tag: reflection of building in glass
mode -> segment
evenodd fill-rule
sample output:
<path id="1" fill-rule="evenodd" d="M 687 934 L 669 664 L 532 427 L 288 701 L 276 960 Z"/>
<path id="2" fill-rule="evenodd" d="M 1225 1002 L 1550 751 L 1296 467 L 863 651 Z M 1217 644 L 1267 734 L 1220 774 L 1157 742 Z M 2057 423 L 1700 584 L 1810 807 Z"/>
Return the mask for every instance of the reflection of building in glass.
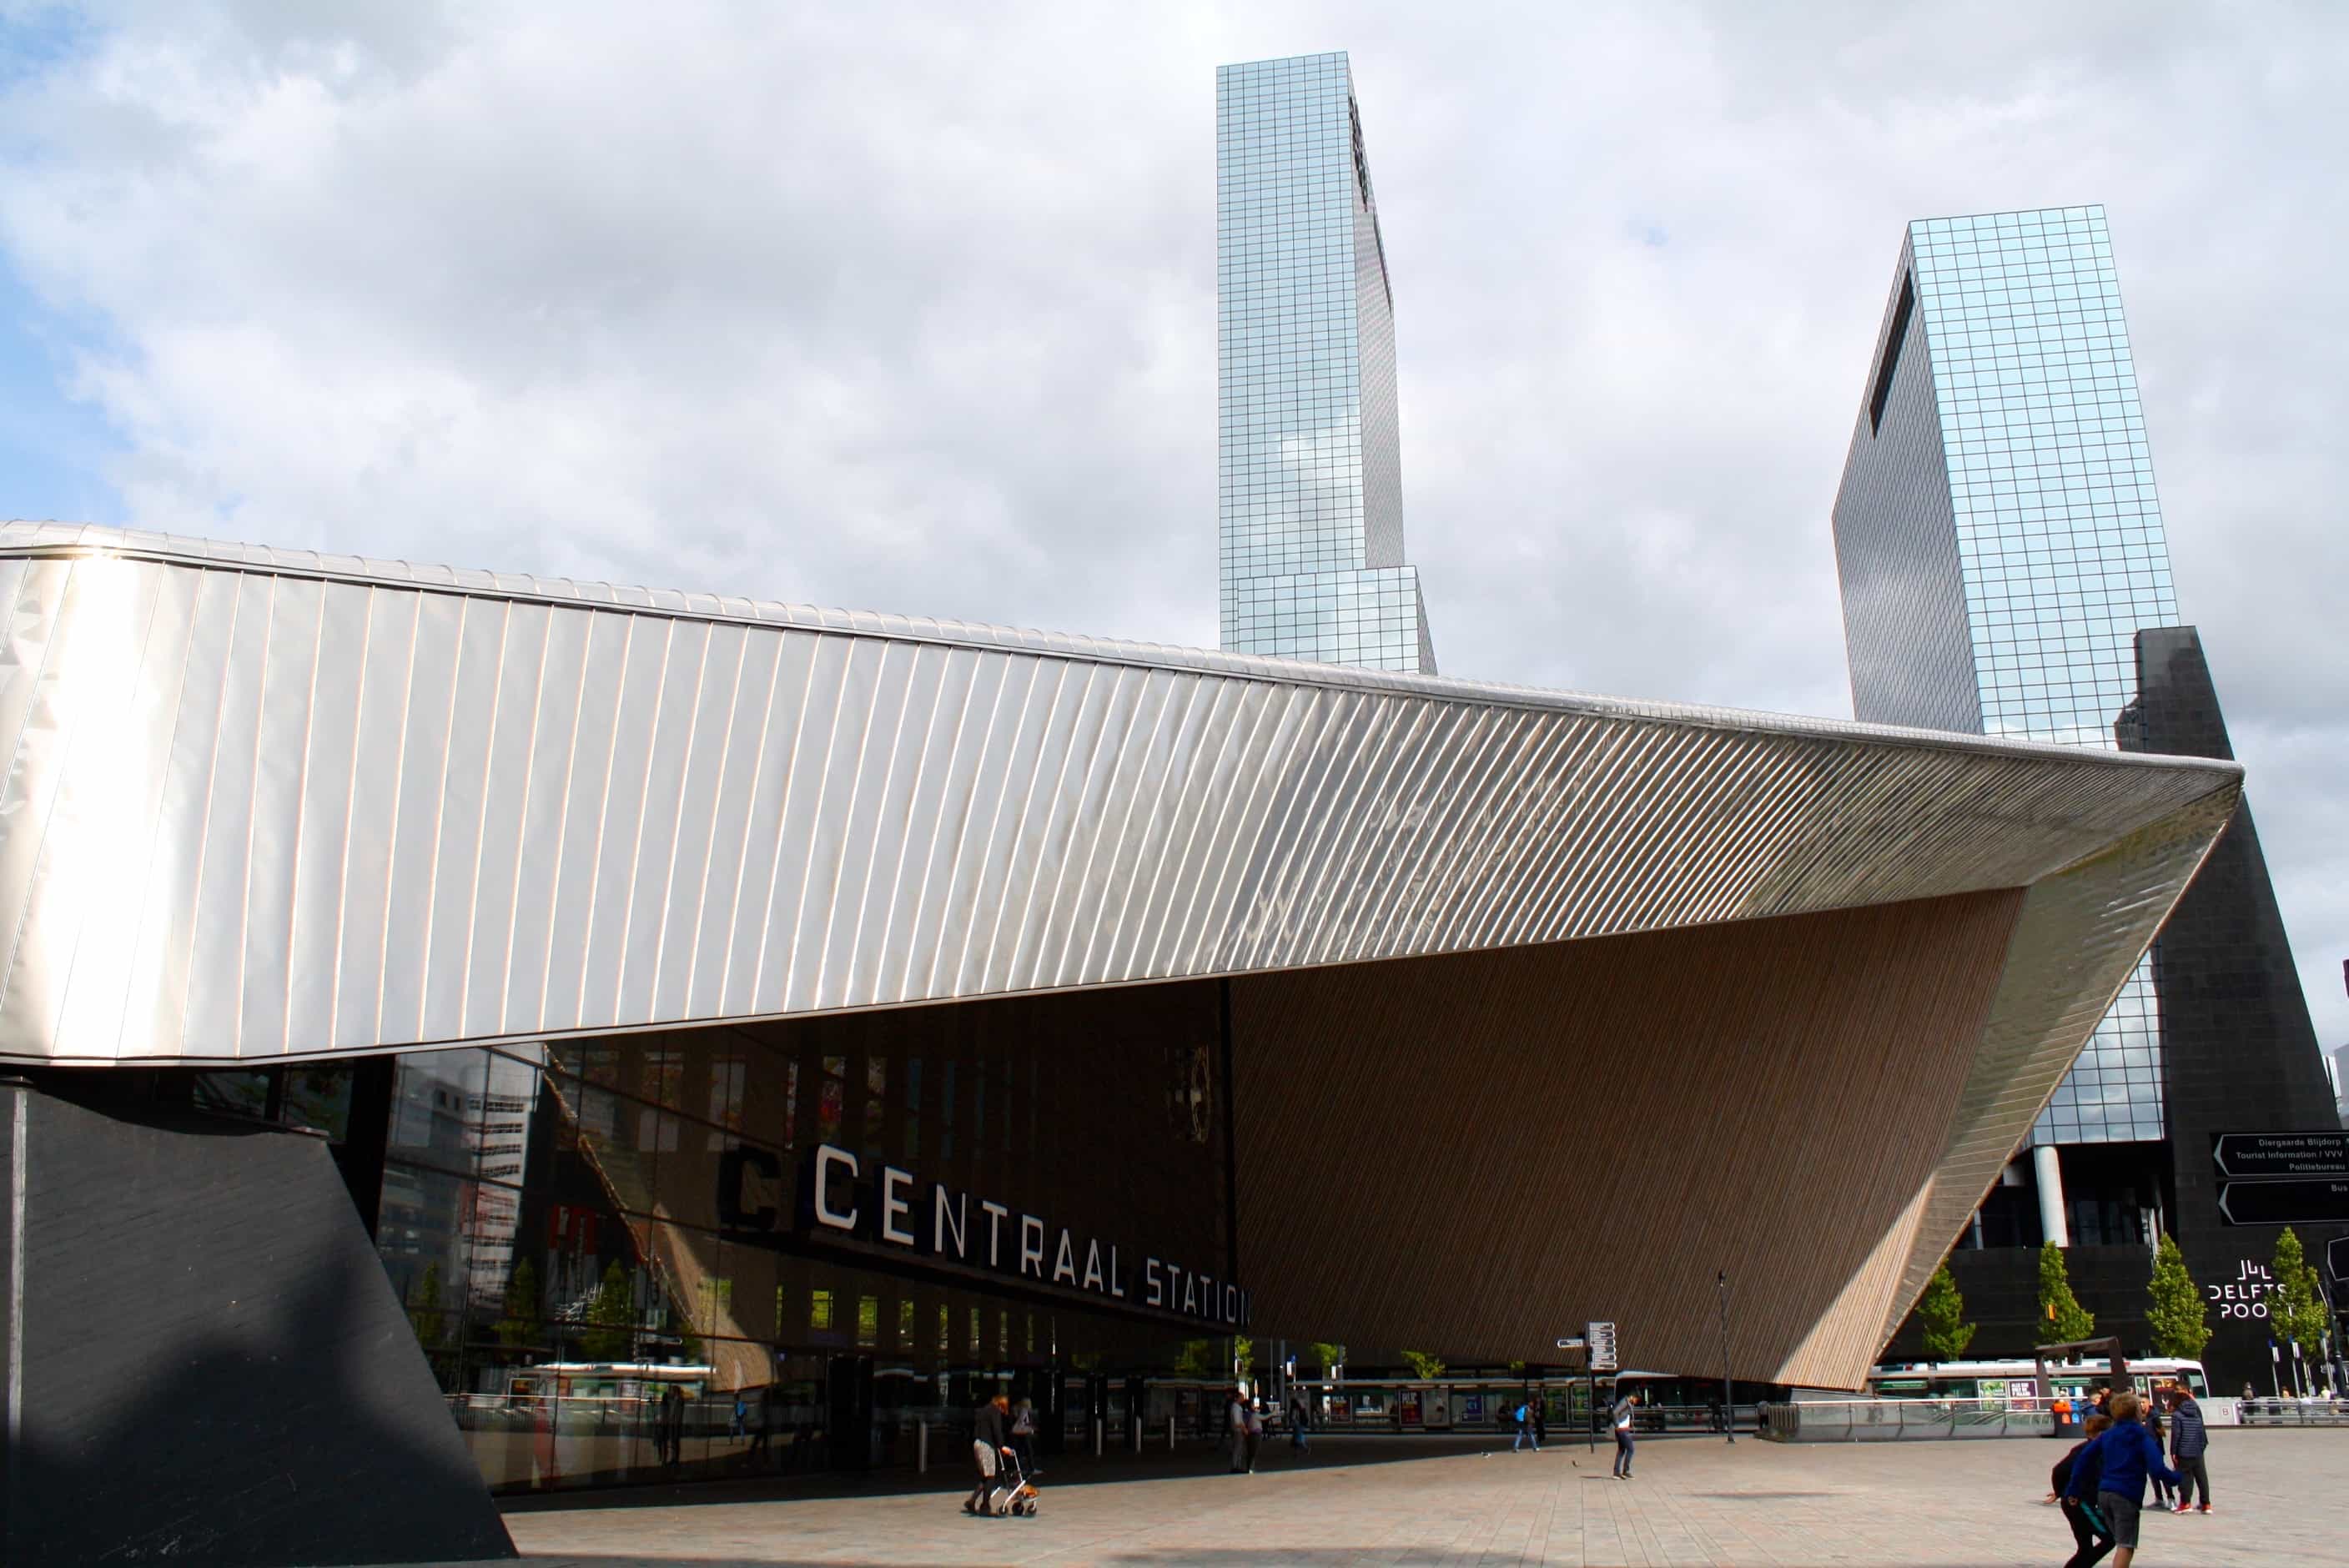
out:
<path id="1" fill-rule="evenodd" d="M 1834 512 L 1856 712 L 1858 718 L 2110 749 L 2115 720 L 2136 692 L 2134 634 L 2178 621 L 2165 537 L 2103 208 L 2089 206 L 1913 222 L 1901 251 Z M 2038 1145 L 2158 1140 L 2165 1136 L 2158 1015 L 2146 969 L 2126 985 L 2033 1132 Z"/>
<path id="2" fill-rule="evenodd" d="M 1220 621 L 1222 646 L 1234 651 L 1425 673 L 1436 668 L 1417 570 L 1404 562 L 1392 305 L 1383 246 L 1347 55 L 1340 52 L 1221 67 L 1217 77 Z"/>

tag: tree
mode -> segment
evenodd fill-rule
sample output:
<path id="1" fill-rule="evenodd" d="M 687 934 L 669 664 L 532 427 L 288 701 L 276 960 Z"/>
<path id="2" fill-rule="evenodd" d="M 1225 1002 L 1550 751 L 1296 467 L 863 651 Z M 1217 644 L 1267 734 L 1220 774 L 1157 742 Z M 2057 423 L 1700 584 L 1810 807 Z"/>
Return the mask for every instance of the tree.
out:
<path id="1" fill-rule="evenodd" d="M 608 1264 L 598 1288 L 586 1308 L 585 1320 L 589 1326 L 581 1338 L 581 1353 L 590 1361 L 620 1361 L 631 1353 L 634 1341 L 635 1312 L 626 1278 L 616 1259 Z"/>
<path id="2" fill-rule="evenodd" d="M 2063 1250 L 2051 1240 L 2042 1245 L 2039 1264 L 2038 1298 L 2042 1315 L 2055 1344 L 2085 1340 L 2094 1332 L 2095 1315 L 2082 1306 L 2071 1290 Z"/>
<path id="3" fill-rule="evenodd" d="M 1405 1350 L 1401 1353 L 1413 1369 L 1414 1377 L 1423 1379 L 1431 1379 L 1442 1377 L 1445 1370 L 1445 1362 L 1430 1353 Z"/>
<path id="4" fill-rule="evenodd" d="M 447 1314 L 441 1310 L 442 1289 L 438 1262 L 427 1264 L 410 1302 L 409 1315 L 419 1345 L 429 1353 L 442 1346 L 448 1335 Z"/>
<path id="5" fill-rule="evenodd" d="M 533 1264 L 526 1257 L 516 1265 L 505 1289 L 503 1315 L 495 1329 L 499 1340 L 509 1348 L 518 1348 L 529 1343 L 536 1332 L 541 1309 L 538 1286 Z"/>
<path id="6" fill-rule="evenodd" d="M 1346 1352 L 1342 1345 L 1326 1342 L 1312 1342 L 1309 1348 L 1323 1376 L 1330 1377 L 1344 1363 Z"/>
<path id="7" fill-rule="evenodd" d="M 2176 1239 L 2166 1233 L 2159 1240 L 2148 1288 L 2147 1321 L 2156 1355 L 2186 1359 L 2199 1358 L 2212 1332 L 2207 1321 L 2208 1308 L 2204 1294 L 2190 1277 Z"/>
<path id="8" fill-rule="evenodd" d="M 1232 1363 L 1235 1377 L 1241 1379 L 1247 1379 L 1254 1367 L 1254 1340 L 1245 1336 L 1235 1336 L 1232 1341 Z"/>
<path id="9" fill-rule="evenodd" d="M 1929 1356 L 1937 1362 L 1961 1359 L 1976 1334 L 1977 1325 L 1963 1322 L 1964 1303 L 1945 1261 L 1935 1270 L 1916 1309 L 1922 1327 L 1922 1342 Z"/>
<path id="10" fill-rule="evenodd" d="M 2316 1271 L 2306 1260 L 2304 1251 L 2294 1231 L 2288 1227 L 2282 1231 L 2271 1267 L 2275 1284 L 2267 1300 L 2271 1320 L 2278 1338 L 2298 1344 L 2306 1358 L 2317 1357 L 2329 1318 Z"/>

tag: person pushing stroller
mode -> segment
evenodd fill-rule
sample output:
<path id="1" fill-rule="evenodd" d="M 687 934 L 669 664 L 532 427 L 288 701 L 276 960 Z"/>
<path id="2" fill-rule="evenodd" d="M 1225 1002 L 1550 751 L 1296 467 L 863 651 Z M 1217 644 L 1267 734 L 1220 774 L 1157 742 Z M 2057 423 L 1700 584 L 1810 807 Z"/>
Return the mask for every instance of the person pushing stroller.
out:
<path id="1" fill-rule="evenodd" d="M 965 1503 L 966 1512 L 983 1514 L 989 1512 L 989 1496 L 1000 1469 L 1013 1454 L 1008 1419 L 1009 1399 L 1006 1393 L 999 1392 L 978 1411 L 975 1424 L 972 1454 L 978 1475 L 977 1488 Z"/>

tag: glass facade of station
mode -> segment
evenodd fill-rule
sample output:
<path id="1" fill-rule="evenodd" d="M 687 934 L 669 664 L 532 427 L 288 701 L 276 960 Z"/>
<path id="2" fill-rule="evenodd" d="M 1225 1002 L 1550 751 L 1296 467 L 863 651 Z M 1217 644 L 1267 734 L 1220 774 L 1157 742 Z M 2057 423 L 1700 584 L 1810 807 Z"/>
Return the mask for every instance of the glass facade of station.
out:
<path id="1" fill-rule="evenodd" d="M 1910 225 L 1836 513 L 1858 718 L 1974 729 L 1990 736 L 2111 749 L 2120 712 L 2136 696 L 2135 632 L 2178 623 L 2167 547 L 2104 209 L 2086 206 L 1916 222 Z M 2034 1143 L 2152 1141 L 2165 1137 L 2158 1009 L 2148 965 L 2139 965 L 2034 1130 Z"/>
<path id="2" fill-rule="evenodd" d="M 206 1104 L 312 1124 L 351 1145 L 353 1072 L 391 1072 L 376 1226 L 378 1252 L 469 1447 L 494 1490 L 532 1491 L 675 1478 L 913 1465 L 926 1434 L 935 1464 L 966 1456 L 971 1416 L 998 1387 L 1036 1404 L 1045 1449 L 1083 1441 L 1095 1418 L 1117 1442 L 1132 1412 L 1208 1436 L 1221 1402 L 1163 1384 L 1227 1374 L 1227 1325 L 1146 1309 L 1146 1271 L 1186 1270 L 1222 1282 L 1228 1253 L 1218 988 L 1192 984 L 837 1017 L 407 1054 L 379 1063 L 199 1076 Z M 861 1210 L 857 1233 L 844 1237 L 814 1222 L 811 1171 L 819 1148 L 854 1158 L 857 1176 L 833 1175 L 829 1206 Z M 905 1172 L 894 1222 L 918 1244 L 896 1248 L 876 1240 L 882 1171 Z M 1020 1216 L 1040 1218 L 1035 1278 L 1010 1265 Z M 961 1229 L 973 1264 L 959 1268 L 933 1245 L 941 1222 Z M 978 1266 L 988 1226 L 997 1226 L 1002 1268 Z M 1064 1274 L 1054 1253 L 1064 1227 L 1074 1241 Z"/>
<path id="3" fill-rule="evenodd" d="M 1334 53 L 1221 67 L 1217 78 L 1220 627 L 1223 647 L 1235 651 L 1432 674 L 1434 664 L 1417 570 L 1404 562 L 1392 291 L 1347 56 Z"/>

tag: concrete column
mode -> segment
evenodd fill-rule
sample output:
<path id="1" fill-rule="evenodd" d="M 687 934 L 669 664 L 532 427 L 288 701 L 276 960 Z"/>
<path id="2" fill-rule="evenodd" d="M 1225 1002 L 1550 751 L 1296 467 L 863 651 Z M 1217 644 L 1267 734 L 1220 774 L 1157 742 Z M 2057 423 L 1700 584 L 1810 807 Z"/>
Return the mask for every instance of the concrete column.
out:
<path id="1" fill-rule="evenodd" d="M 2068 1248 L 2069 1241 L 2064 1198 L 2057 1149 L 2052 1145 L 2040 1145 L 2033 1148 L 2033 1163 L 2044 1239 L 2054 1242 L 2059 1247 Z"/>

